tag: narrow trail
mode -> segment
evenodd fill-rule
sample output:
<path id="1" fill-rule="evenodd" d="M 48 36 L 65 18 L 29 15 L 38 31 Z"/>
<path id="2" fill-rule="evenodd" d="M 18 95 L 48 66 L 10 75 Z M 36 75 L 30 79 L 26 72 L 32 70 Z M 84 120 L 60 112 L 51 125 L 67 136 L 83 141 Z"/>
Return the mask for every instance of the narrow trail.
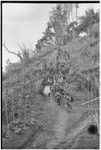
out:
<path id="1" fill-rule="evenodd" d="M 52 147 L 53 145 L 58 143 L 64 138 L 65 134 L 65 132 L 67 125 L 66 126 L 68 119 L 69 119 L 68 114 L 65 110 L 59 107 L 55 102 L 51 101 L 49 105 L 51 105 L 51 107 L 52 111 L 56 111 L 57 112 L 57 116 L 56 123 L 54 126 L 55 138 L 54 136 L 50 142 L 49 140 L 48 148 Z"/>
<path id="2" fill-rule="evenodd" d="M 57 122 L 55 126 L 54 125 L 54 129 L 56 132 L 56 136 L 59 142 L 60 141 L 61 141 L 65 134 L 66 125 L 69 118 L 68 113 L 64 110 L 63 109 L 59 111 L 57 118 Z"/>
<path id="3" fill-rule="evenodd" d="M 56 122 L 54 126 L 55 137 L 54 135 L 47 145 L 47 148 L 53 148 L 61 142 L 67 141 L 69 142 L 73 141 L 73 137 L 81 131 L 91 120 L 91 118 L 90 120 L 91 116 L 86 118 L 88 118 L 88 119 L 81 121 L 77 127 L 76 126 L 75 121 L 82 116 L 82 110 L 83 112 L 85 109 L 84 107 L 84 110 L 81 107 L 81 111 L 79 108 L 74 108 L 74 111 L 69 113 L 70 112 L 68 112 L 61 108 L 54 102 L 53 101 L 49 103 L 51 104 L 49 104 L 53 112 L 54 110 L 57 111 L 57 115 Z M 67 134 L 66 135 L 66 131 L 74 122 L 74 128 L 73 126 L 72 132 L 71 132 Z"/>
<path id="4" fill-rule="evenodd" d="M 88 122 L 89 124 L 91 120 L 91 116 L 89 117 L 85 120 L 80 122 L 80 125 L 79 123 L 78 127 L 72 129 L 72 132 L 68 133 L 62 140 L 61 142 L 55 145 L 53 145 L 53 149 L 54 147 L 57 148 L 61 148 L 59 149 L 63 148 L 68 149 L 73 149 L 73 148 L 75 145 L 75 138 L 82 130 L 83 129 L 87 126 Z"/>

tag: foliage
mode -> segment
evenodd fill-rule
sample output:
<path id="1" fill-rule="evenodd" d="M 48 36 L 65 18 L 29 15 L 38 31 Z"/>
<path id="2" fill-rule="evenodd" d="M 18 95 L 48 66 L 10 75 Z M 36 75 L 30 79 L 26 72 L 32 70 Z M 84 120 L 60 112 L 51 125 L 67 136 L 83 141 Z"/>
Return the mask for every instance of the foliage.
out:
<path id="1" fill-rule="evenodd" d="M 80 23 L 77 27 L 76 30 L 78 33 L 78 34 L 82 32 L 88 32 L 88 29 L 90 29 L 92 25 L 96 24 L 94 23 L 99 23 L 99 12 L 94 12 L 94 9 L 89 9 L 85 11 L 85 16 L 80 17 Z"/>
<path id="2" fill-rule="evenodd" d="M 91 26 L 92 26 L 99 23 L 99 12 L 94 12 L 94 9 L 89 9 L 85 11 L 85 16 L 80 17 L 79 20 L 79 25 L 78 23 L 77 14 L 78 4 L 72 5 L 74 4 L 57 4 L 55 8 L 50 12 L 50 18 L 44 33 L 43 32 L 43 37 L 39 40 L 38 41 L 36 45 L 36 51 L 40 53 L 41 49 L 51 44 L 60 46 L 65 45 L 70 42 L 73 38 L 78 37 L 79 33 L 84 32 L 89 32 L 89 35 L 94 34 L 98 37 L 98 32 L 95 28 L 95 34 L 93 30 L 91 32 Z M 73 18 L 71 22 L 70 19 L 71 17 L 72 19 L 73 8 L 74 6 L 76 10 L 76 21 L 74 21 Z M 94 30 L 94 27 L 92 27 L 93 28 Z"/>
<path id="3" fill-rule="evenodd" d="M 70 16 L 72 16 L 72 14 L 73 4 L 57 4 L 55 8 L 53 8 L 53 9 L 50 13 L 50 18 L 44 33 L 43 32 L 43 37 L 39 40 L 37 42 L 36 47 L 36 51 L 37 49 L 39 53 L 41 49 L 41 48 L 46 46 L 50 44 L 57 45 L 62 45 L 67 44 L 69 40 L 68 37 L 69 36 L 66 30 L 66 28 L 70 22 L 69 19 L 70 21 Z M 73 23 L 72 26 L 74 25 Z"/>
<path id="4" fill-rule="evenodd" d="M 39 54 L 35 54 L 31 59 L 29 53 L 25 47 L 21 48 L 21 57 L 25 61 L 17 63 L 11 63 L 9 60 L 8 63 L 6 74 L 3 74 L 4 77 L 2 85 L 3 86 L 2 109 L 2 115 L 3 113 L 2 121 L 4 128 L 5 128 L 15 135 L 14 138 L 24 130 L 24 128 L 32 125 L 31 133 L 33 133 L 32 129 L 34 130 L 35 126 L 33 125 L 40 126 L 45 131 L 52 130 L 53 125 L 56 119 L 55 114 L 48 109 L 47 104 L 47 100 L 45 96 L 40 91 L 42 84 L 43 80 L 44 80 L 51 76 L 54 78 L 56 85 L 60 84 L 67 94 L 73 97 L 75 101 L 80 100 L 78 101 L 88 100 L 88 93 L 92 93 L 92 98 L 95 98 L 99 96 L 99 43 L 98 28 L 98 24 L 94 24 L 91 29 L 91 35 L 82 38 L 80 37 L 72 39 L 68 44 L 67 40 L 63 45 L 64 36 L 60 33 L 61 23 L 65 24 L 66 12 L 61 12 L 61 5 L 57 5 L 53 10 L 51 14 L 50 21 L 47 25 L 47 29 L 44 33 L 43 41 L 38 42 L 44 44 L 43 48 L 39 43 L 37 48 L 40 49 L 42 48 L 42 52 Z M 72 27 L 75 31 L 75 26 L 78 22 L 71 22 L 66 28 L 66 32 L 70 32 Z M 62 80 L 65 75 L 65 82 Z M 57 38 L 61 35 L 61 40 Z M 61 46 L 56 48 L 56 44 Z M 4 131 L 7 133 L 3 135 L 6 136 L 8 131 Z M 48 46 L 49 43 L 54 45 Z"/>
<path id="5" fill-rule="evenodd" d="M 4 76 L 6 73 L 6 76 L 11 76 L 15 74 L 19 74 L 21 72 L 22 68 L 21 63 L 17 62 L 19 63 L 15 63 L 7 62 L 7 65 L 6 66 Z"/>
<path id="6" fill-rule="evenodd" d="M 9 100 L 6 101 L 9 101 L 8 105 L 11 105 L 13 101 L 14 113 L 18 113 L 19 104 L 23 105 L 25 107 L 21 107 L 22 118 L 25 113 L 25 109 L 26 109 L 25 105 L 29 107 L 28 110 L 31 110 L 27 101 L 30 101 L 31 97 L 35 96 L 36 94 L 36 85 L 39 81 L 39 86 L 43 78 L 46 78 L 49 74 L 50 72 L 48 68 L 52 68 L 50 69 L 53 70 L 53 75 L 57 80 L 61 77 L 59 77 L 59 72 L 63 71 L 69 67 L 69 69 L 67 75 L 67 86 L 69 83 L 69 86 L 75 93 L 80 92 L 87 92 L 88 88 L 88 76 L 92 75 L 92 71 L 95 77 L 94 82 L 96 82 L 96 87 L 95 85 L 96 93 L 93 89 L 95 97 L 96 96 L 98 95 L 99 83 L 98 85 L 99 79 L 99 72 L 94 68 L 98 67 L 99 57 L 100 56 L 97 56 L 95 61 L 94 55 L 100 52 L 99 51 L 98 44 L 94 46 L 93 50 L 89 42 L 86 41 L 89 39 L 82 39 L 82 42 L 80 42 L 81 38 L 77 40 L 79 41 L 75 41 L 69 44 L 68 47 L 62 47 L 62 49 L 58 58 L 59 68 L 58 72 L 56 66 L 57 61 L 54 61 L 54 64 L 52 58 L 56 59 L 57 58 L 52 56 L 57 56 L 57 52 L 55 53 L 47 54 L 45 57 L 44 55 L 43 64 L 45 63 L 45 68 L 44 66 L 41 71 L 40 66 L 38 71 L 38 66 L 35 66 L 35 62 L 27 68 L 23 68 L 23 69 L 18 75 L 15 71 L 16 76 L 9 74 L 9 78 L 4 80 L 3 83 L 3 90 L 6 92 L 6 96 L 8 98 L 13 100 L 14 101 Z M 7 96 L 8 95 L 6 91 L 7 87 L 9 89 L 8 94 L 9 92 L 9 96 Z M 65 67 L 61 66 L 65 60 Z M 74 49 L 71 45 L 75 45 Z M 39 66 L 41 62 L 39 58 Z M 71 68 L 69 65 L 71 61 Z M 10 107 L 11 111 L 12 113 L 12 107 Z M 66 54 L 67 52 L 67 56 L 66 58 Z M 94 84 L 92 84 L 93 88 Z M 8 97 L 10 96 L 11 98 Z"/>
<path id="7" fill-rule="evenodd" d="M 21 50 L 17 52 L 19 53 L 16 53 L 12 51 L 10 51 L 7 47 L 5 43 L 3 44 L 5 45 L 3 45 L 6 50 L 10 53 L 17 56 L 18 57 L 20 61 L 16 63 L 11 63 L 10 60 L 7 60 L 6 64 L 7 63 L 5 71 L 6 74 L 15 74 L 15 73 L 19 74 L 21 72 L 22 68 L 27 67 L 32 63 L 33 59 L 34 58 L 30 57 L 30 50 L 26 48 L 24 44 L 23 44 L 22 48 L 19 44 L 20 49 Z"/>
<path id="8" fill-rule="evenodd" d="M 92 37 L 93 37 L 97 40 L 99 40 L 99 24 L 96 23 L 93 25 L 92 26 L 89 30 L 89 36 Z"/>
<path id="9" fill-rule="evenodd" d="M 44 34 L 43 32 L 43 37 L 39 40 L 37 42 L 36 47 L 36 51 L 37 49 L 39 54 L 41 48 L 47 46 L 52 43 L 54 44 L 54 39 L 53 41 L 54 37 L 54 32 L 52 31 L 52 27 L 50 22 L 47 23 L 47 29 L 46 27 Z"/>
<path id="10" fill-rule="evenodd" d="M 30 53 L 32 50 L 31 49 L 27 49 L 25 45 L 23 44 L 21 47 L 19 44 L 20 52 L 21 50 L 20 55 L 21 56 L 20 61 L 24 67 L 28 67 L 32 62 L 31 55 L 30 57 Z"/>

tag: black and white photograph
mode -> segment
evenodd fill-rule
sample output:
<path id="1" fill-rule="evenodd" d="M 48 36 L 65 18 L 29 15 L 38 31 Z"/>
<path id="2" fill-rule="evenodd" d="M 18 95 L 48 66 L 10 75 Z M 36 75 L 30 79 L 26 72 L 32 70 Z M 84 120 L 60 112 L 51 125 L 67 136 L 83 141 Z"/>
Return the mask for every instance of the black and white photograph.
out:
<path id="1" fill-rule="evenodd" d="M 25 1 L 2 1 L 1 2 L 1 76 L 1 149 L 100 149 L 100 93 L 100 53 L 99 49 L 100 43 L 100 1 Z"/>

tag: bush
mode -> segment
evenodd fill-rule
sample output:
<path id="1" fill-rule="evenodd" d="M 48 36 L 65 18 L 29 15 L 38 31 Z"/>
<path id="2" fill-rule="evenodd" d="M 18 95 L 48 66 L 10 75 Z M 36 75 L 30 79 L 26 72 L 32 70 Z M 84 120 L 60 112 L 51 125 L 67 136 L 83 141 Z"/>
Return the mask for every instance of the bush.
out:
<path id="1" fill-rule="evenodd" d="M 94 24 L 89 30 L 89 35 L 90 37 L 94 37 L 95 39 L 99 39 L 99 24 Z"/>

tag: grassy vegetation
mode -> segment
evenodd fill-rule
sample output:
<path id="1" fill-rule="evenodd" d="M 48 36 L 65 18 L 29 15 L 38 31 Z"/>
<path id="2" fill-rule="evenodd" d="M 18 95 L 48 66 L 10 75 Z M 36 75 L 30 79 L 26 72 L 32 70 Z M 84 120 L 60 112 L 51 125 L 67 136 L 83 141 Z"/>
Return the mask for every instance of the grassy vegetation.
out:
<path id="1" fill-rule="evenodd" d="M 48 135 L 50 139 L 51 134 L 54 134 L 53 128 L 54 122 L 55 124 L 57 112 L 52 112 L 47 105 L 48 102 L 46 97 L 39 93 L 42 88 L 42 81 L 50 75 L 49 68 L 52 68 L 54 78 L 60 79 L 59 73 L 57 70 L 57 60 L 56 60 L 58 52 L 57 47 L 53 46 L 44 49 L 40 54 L 36 54 L 33 58 L 33 60 L 29 67 L 21 67 L 20 65 L 16 64 L 18 68 L 14 70 L 10 70 L 5 74 L 3 76 L 3 80 L 2 84 L 3 86 L 2 109 L 2 116 L 3 138 L 4 142 L 3 143 L 3 148 L 17 148 L 22 147 L 28 140 L 32 135 L 34 141 L 34 136 L 39 131 L 43 133 L 40 138 L 36 140 L 36 146 L 41 138 L 47 138 L 43 143 L 47 140 Z M 91 94 L 90 100 L 99 96 L 99 42 L 97 38 L 96 39 L 97 34 L 93 30 L 92 35 L 92 39 L 89 35 L 82 37 L 76 38 L 71 42 L 64 46 L 60 46 L 61 52 L 60 51 L 59 62 L 65 61 L 65 68 L 67 67 L 70 61 L 71 65 L 69 72 L 66 75 L 66 84 L 61 83 L 67 93 L 69 89 L 69 95 L 73 96 L 75 100 L 80 102 L 87 101 L 89 96 L 89 91 Z M 66 51 L 71 59 L 65 58 L 65 53 Z M 41 67 L 43 60 L 45 63 L 42 70 Z M 8 132 L 8 125 L 10 133 L 6 138 Z M 63 69 L 60 64 L 60 71 Z M 43 137 L 44 131 L 46 136 Z M 29 143 L 24 147 L 28 147 Z M 96 29 L 94 25 L 94 30 Z"/>

